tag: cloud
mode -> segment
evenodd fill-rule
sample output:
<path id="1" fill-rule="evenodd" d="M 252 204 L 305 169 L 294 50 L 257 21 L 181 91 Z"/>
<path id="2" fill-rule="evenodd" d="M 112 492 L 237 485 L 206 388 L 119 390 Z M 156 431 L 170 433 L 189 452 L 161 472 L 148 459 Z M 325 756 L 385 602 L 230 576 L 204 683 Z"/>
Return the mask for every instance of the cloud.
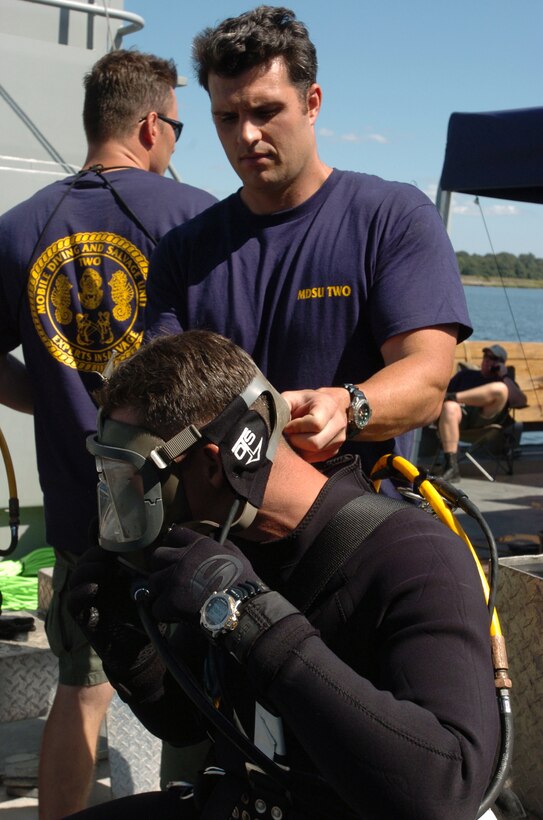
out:
<path id="1" fill-rule="evenodd" d="M 516 217 L 521 215 L 522 211 L 517 205 L 508 203 L 504 204 L 497 203 L 492 205 L 487 202 L 482 204 L 482 209 L 485 216 L 496 217 Z M 453 195 L 452 213 L 461 216 L 480 216 L 480 210 L 474 199 L 461 201 Z"/>
<path id="2" fill-rule="evenodd" d="M 421 189 L 434 203 L 436 198 L 437 192 L 437 187 L 438 187 L 436 183 L 428 183 L 425 188 Z"/>
<path id="3" fill-rule="evenodd" d="M 473 215 L 477 212 L 474 207 L 469 205 L 453 205 L 452 209 L 452 213 L 456 215 Z"/>
<path id="4" fill-rule="evenodd" d="M 347 142 L 376 142 L 380 144 L 388 144 L 388 139 L 384 136 L 377 133 L 372 133 L 361 135 L 352 132 L 341 135 L 341 140 Z"/>
<path id="5" fill-rule="evenodd" d="M 498 216 L 517 216 L 521 214 L 521 209 L 515 205 L 507 204 L 505 205 L 494 205 L 485 209 L 487 214 Z"/>
<path id="6" fill-rule="evenodd" d="M 381 144 L 388 144 L 389 140 L 382 134 L 374 132 L 365 134 L 361 134 L 354 132 L 348 132 L 338 136 L 336 134 L 333 130 L 322 126 L 318 131 L 318 135 L 323 138 L 330 139 L 337 141 L 354 143 L 365 142 L 375 142 Z"/>

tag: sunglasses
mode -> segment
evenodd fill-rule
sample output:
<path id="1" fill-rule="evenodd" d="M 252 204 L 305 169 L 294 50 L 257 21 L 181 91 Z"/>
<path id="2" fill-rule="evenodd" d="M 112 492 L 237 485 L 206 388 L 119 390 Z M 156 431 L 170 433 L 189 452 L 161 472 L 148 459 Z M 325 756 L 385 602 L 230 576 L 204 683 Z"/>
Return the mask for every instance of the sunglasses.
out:
<path id="1" fill-rule="evenodd" d="M 180 121 L 173 119 L 159 113 L 157 113 L 157 118 L 164 122 L 168 123 L 172 128 L 174 132 L 175 143 L 178 141 L 183 129 L 184 124 Z M 141 118 L 140 118 L 139 122 L 143 122 L 146 118 L 147 115 Z"/>
<path id="2" fill-rule="evenodd" d="M 174 132 L 175 142 L 177 142 L 182 132 L 183 128 L 183 122 L 173 119 L 161 114 L 157 113 L 157 118 L 169 124 L 172 128 Z"/>

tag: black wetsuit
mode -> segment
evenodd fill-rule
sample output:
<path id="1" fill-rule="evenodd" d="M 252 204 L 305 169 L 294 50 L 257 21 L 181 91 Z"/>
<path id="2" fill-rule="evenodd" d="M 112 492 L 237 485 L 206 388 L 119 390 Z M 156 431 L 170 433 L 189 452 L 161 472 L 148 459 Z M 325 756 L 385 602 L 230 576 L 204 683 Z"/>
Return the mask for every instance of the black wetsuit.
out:
<path id="1" fill-rule="evenodd" d="M 258 640 L 244 667 L 223 651 L 224 704 L 235 712 L 249 737 L 253 738 L 256 701 L 283 719 L 285 754 L 277 758 L 291 767 L 294 808 L 284 818 L 392 820 L 474 820 L 491 775 L 500 729 L 490 656 L 489 620 L 475 564 L 465 544 L 446 527 L 426 513 L 410 505 L 392 515 L 367 538 L 330 581 L 308 618 L 319 633 L 309 629 L 305 615 L 297 614 L 275 624 Z M 346 460 L 329 479 L 300 525 L 285 540 L 243 546 L 257 573 L 273 588 L 281 592 L 291 572 L 326 524 L 343 505 L 366 490 L 356 460 Z M 139 718 L 170 741 L 180 745 L 197 742 L 204 734 L 182 694 L 171 689 L 166 703 L 135 706 Z M 246 793 L 250 803 L 238 801 L 237 813 L 194 814 L 208 818 L 259 817 L 253 802 L 259 798 L 258 787 Z M 239 755 L 220 742 L 217 747 L 217 764 L 235 773 Z M 177 817 L 192 817 L 187 805 Z M 136 797 L 128 800 L 133 818 Z"/>

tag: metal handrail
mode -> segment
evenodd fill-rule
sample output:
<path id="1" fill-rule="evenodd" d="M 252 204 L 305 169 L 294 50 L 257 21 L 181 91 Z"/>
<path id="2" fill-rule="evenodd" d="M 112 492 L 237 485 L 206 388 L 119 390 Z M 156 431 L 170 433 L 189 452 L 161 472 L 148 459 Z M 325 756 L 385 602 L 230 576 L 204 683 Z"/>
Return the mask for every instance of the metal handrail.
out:
<path id="1" fill-rule="evenodd" d="M 119 9 L 109 8 L 105 6 L 90 4 L 76 0 L 24 0 L 30 2 L 57 7 L 60 9 L 66 9 L 109 18 L 125 20 L 130 24 L 119 29 L 116 34 L 115 39 L 115 47 L 118 48 L 124 36 L 131 33 L 141 30 L 144 26 L 145 22 L 143 18 L 137 14 Z"/>

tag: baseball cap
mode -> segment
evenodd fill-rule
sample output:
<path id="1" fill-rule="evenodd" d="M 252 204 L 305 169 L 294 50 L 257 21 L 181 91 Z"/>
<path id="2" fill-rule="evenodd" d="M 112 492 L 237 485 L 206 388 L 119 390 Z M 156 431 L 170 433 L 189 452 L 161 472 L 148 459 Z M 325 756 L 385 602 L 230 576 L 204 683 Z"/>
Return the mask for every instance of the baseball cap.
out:
<path id="1" fill-rule="evenodd" d="M 495 344 L 488 347 L 483 348 L 483 353 L 488 353 L 495 358 L 501 360 L 504 364 L 507 359 L 507 352 L 501 345 Z"/>

